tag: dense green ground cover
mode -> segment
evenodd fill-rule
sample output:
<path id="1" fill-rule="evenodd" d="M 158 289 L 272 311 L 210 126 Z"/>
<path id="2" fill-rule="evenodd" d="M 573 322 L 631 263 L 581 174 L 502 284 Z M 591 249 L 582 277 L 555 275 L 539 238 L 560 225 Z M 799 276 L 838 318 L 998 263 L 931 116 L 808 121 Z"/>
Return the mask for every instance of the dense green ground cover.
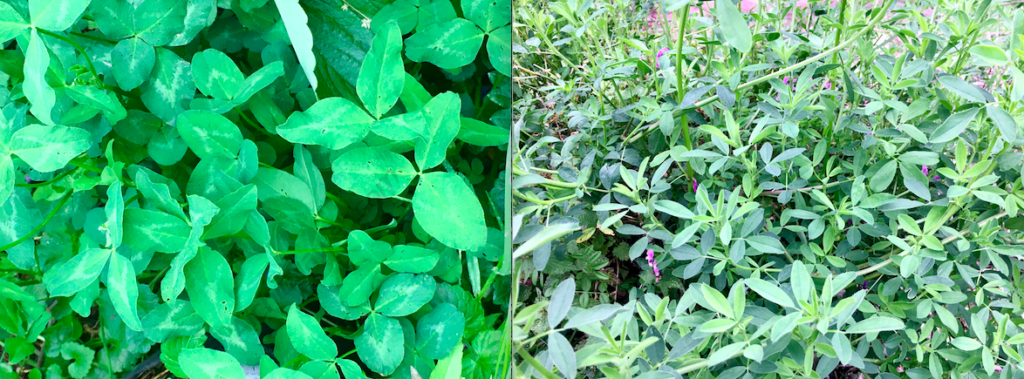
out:
<path id="1" fill-rule="evenodd" d="M 245 378 L 244 366 L 265 378 L 491 378 L 510 371 L 510 233 L 506 167 L 511 116 L 511 3 L 494 1 L 192 0 L 4 0 L 0 12 L 0 190 L 0 378 L 157 378 Z"/>
<path id="2" fill-rule="evenodd" d="M 1023 12 L 1015 2 L 971 1 L 675 1 L 563 0 L 554 2 L 527 1 L 517 6 L 513 30 L 514 110 L 514 269 L 513 310 L 514 376 L 546 378 L 736 378 L 903 377 L 1020 378 L 1024 339 L 1022 263 L 1024 133 Z"/>

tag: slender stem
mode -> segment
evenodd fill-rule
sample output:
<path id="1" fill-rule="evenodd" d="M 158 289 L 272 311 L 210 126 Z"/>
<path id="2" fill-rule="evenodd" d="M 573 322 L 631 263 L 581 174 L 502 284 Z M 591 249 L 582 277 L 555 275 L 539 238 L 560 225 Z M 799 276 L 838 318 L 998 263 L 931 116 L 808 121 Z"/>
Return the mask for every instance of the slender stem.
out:
<path id="1" fill-rule="evenodd" d="M 483 295 L 489 290 L 495 280 L 505 261 L 501 260 L 496 267 L 492 269 L 492 271 L 487 280 L 477 295 L 477 299 L 480 300 Z"/>
<path id="2" fill-rule="evenodd" d="M 333 220 L 317 216 L 315 219 L 317 221 L 323 222 L 328 224 L 342 229 L 346 231 L 351 231 L 343 225 Z"/>
<path id="3" fill-rule="evenodd" d="M 857 271 L 857 275 L 864 275 L 870 273 L 887 266 L 893 262 L 891 257 L 884 261 L 863 270 Z M 965 234 L 970 232 L 965 230 L 957 234 L 952 235 L 942 240 L 942 244 L 946 244 L 955 240 Z M 1005 216 L 1007 213 L 1004 211 L 982 221 L 978 225 L 979 227 L 983 227 L 989 222 L 995 219 Z M 898 255 L 903 256 L 908 252 L 905 252 Z M 944 214 L 943 219 L 948 219 Z M 927 235 L 932 233 L 926 233 Z"/>
<path id="4" fill-rule="evenodd" d="M 356 353 L 356 349 L 354 349 L 350 351 L 339 357 L 341 358 L 345 358 L 350 355 L 354 353 Z"/>
<path id="5" fill-rule="evenodd" d="M 63 172 L 46 181 L 37 183 L 16 183 L 15 185 L 16 187 L 35 188 L 42 187 L 54 183 L 76 171 L 79 168 L 77 167 Z"/>
<path id="6" fill-rule="evenodd" d="M 343 240 L 340 246 L 333 246 L 317 248 L 295 250 L 281 251 L 275 251 L 275 253 L 279 255 L 296 254 L 310 253 L 321 252 L 343 252 L 347 249 L 342 248 L 347 244 L 347 240 Z"/>
<path id="7" fill-rule="evenodd" d="M 77 50 L 82 54 L 89 66 L 90 70 L 96 79 L 99 80 L 99 77 L 96 69 L 88 55 L 82 47 L 78 43 L 67 37 L 61 34 L 51 32 L 40 28 L 36 28 L 36 30 L 41 33 L 64 41 L 70 44 Z"/>
<path id="8" fill-rule="evenodd" d="M 37 233 L 42 230 L 45 225 L 60 211 L 70 198 L 73 193 L 74 192 L 69 190 L 61 199 L 57 205 L 53 209 L 41 223 L 27 234 L 8 244 L 0 247 L 0 251 L 5 251 L 30 239 Z"/>
<path id="9" fill-rule="evenodd" d="M 541 364 L 539 361 L 527 352 L 521 347 L 517 346 L 516 348 L 519 355 L 529 364 L 533 367 L 546 379 L 559 379 L 559 377 L 555 375 Z"/>
<path id="10" fill-rule="evenodd" d="M 119 42 L 83 33 L 71 31 L 69 34 L 79 37 L 95 41 L 113 45 L 115 45 Z"/>
<path id="11" fill-rule="evenodd" d="M 567 201 L 576 198 L 575 194 L 555 199 L 549 200 L 540 200 L 528 197 L 522 194 L 518 191 L 513 191 L 513 194 L 517 197 L 530 202 L 541 205 L 550 205 L 564 201 Z"/>
<path id="12" fill-rule="evenodd" d="M 412 203 L 412 200 L 401 196 L 396 195 L 391 197 L 393 199 L 400 200 L 408 203 Z"/>
<path id="13" fill-rule="evenodd" d="M 103 170 L 97 167 L 87 163 L 82 159 L 74 159 L 68 162 L 80 168 L 85 169 L 89 171 L 102 174 Z"/>

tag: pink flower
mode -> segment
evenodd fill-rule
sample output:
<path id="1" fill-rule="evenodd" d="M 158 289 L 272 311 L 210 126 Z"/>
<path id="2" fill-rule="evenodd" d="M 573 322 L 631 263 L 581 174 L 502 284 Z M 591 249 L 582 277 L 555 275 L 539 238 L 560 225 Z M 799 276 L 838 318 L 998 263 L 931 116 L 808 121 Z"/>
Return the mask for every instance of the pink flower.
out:
<path id="1" fill-rule="evenodd" d="M 922 169 L 922 173 L 925 175 L 927 175 L 929 171 L 929 169 L 927 165 L 924 165 Z"/>
<path id="2" fill-rule="evenodd" d="M 827 79 L 825 79 L 825 84 L 823 85 L 823 89 L 827 90 L 831 90 L 832 89 L 832 85 L 830 81 Z"/>
<path id="3" fill-rule="evenodd" d="M 758 6 L 758 1 L 756 0 L 741 0 L 740 3 L 740 7 L 741 11 L 745 13 L 749 13 L 756 9 Z"/>
<path id="4" fill-rule="evenodd" d="M 939 179 L 940 181 L 940 177 L 938 176 L 934 176 L 934 177 L 933 179 L 938 181 Z"/>
<path id="5" fill-rule="evenodd" d="M 925 17 L 931 17 L 934 12 L 934 11 L 932 8 L 928 8 L 921 11 L 921 15 Z"/>
<path id="6" fill-rule="evenodd" d="M 654 254 L 652 249 L 647 249 L 647 260 L 649 264 L 653 269 L 656 280 L 656 282 L 660 282 L 660 272 L 658 268 L 657 263 L 654 258 Z"/>
<path id="7" fill-rule="evenodd" d="M 807 8 L 808 6 L 808 1 L 806 0 L 799 0 L 795 3 L 795 7 L 798 8 Z"/>
<path id="8" fill-rule="evenodd" d="M 698 185 L 696 179 L 693 179 L 693 183 L 692 185 L 694 192 L 696 192 L 698 188 Z"/>
<path id="9" fill-rule="evenodd" d="M 658 51 L 655 62 L 656 64 L 656 68 L 660 69 L 660 64 L 658 61 L 664 54 L 670 51 L 670 47 L 664 47 Z"/>

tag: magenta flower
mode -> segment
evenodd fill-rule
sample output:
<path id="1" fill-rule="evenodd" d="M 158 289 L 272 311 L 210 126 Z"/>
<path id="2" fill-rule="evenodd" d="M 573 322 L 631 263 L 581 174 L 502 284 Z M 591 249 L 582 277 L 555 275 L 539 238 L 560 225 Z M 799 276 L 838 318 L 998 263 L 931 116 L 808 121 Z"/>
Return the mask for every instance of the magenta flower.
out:
<path id="1" fill-rule="evenodd" d="M 652 249 L 647 249 L 647 260 L 649 264 L 653 269 L 656 280 L 656 282 L 660 282 L 660 272 L 658 268 L 657 263 L 654 258 L 654 254 Z"/>
<path id="2" fill-rule="evenodd" d="M 697 181 L 694 179 L 693 178 L 693 182 L 692 186 L 695 193 L 696 192 L 698 187 Z"/>
<path id="3" fill-rule="evenodd" d="M 827 79 L 826 78 L 825 83 L 823 86 L 823 89 L 827 90 L 831 90 L 832 89 L 832 85 L 830 81 Z"/>
<path id="4" fill-rule="evenodd" d="M 938 176 L 936 176 L 935 175 L 934 180 L 938 180 L 936 181 L 940 180 L 940 177 Z"/>
<path id="5" fill-rule="evenodd" d="M 922 173 L 925 175 L 928 175 L 929 171 L 929 169 L 927 165 L 924 165 L 922 169 Z"/>
<path id="6" fill-rule="evenodd" d="M 741 12 L 748 13 L 752 12 L 754 10 L 758 7 L 758 1 L 756 0 L 741 0 L 740 2 L 740 6 Z"/>
<path id="7" fill-rule="evenodd" d="M 668 47 L 664 47 L 658 51 L 655 62 L 656 64 L 656 68 L 660 69 L 660 64 L 658 61 L 662 56 L 670 50 L 670 48 Z"/>

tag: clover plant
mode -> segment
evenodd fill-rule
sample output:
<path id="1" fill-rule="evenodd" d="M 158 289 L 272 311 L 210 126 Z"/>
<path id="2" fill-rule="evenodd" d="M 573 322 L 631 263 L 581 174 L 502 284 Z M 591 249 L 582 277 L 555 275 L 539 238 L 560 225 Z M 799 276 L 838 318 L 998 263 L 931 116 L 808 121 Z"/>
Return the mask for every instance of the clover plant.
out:
<path id="1" fill-rule="evenodd" d="M 1023 125 L 1024 117 L 1024 9 L 995 1 L 721 0 L 563 1 L 526 1 L 516 9 L 513 51 L 515 102 L 513 181 L 515 238 L 513 288 L 515 378 L 540 378 L 1007 378 L 1024 376 L 1024 324 L 1022 318 L 1024 238 Z"/>
<path id="2" fill-rule="evenodd" d="M 491 378 L 510 369 L 509 305 L 511 252 L 506 246 L 506 166 L 511 113 L 510 2 L 481 1 L 203 0 L 13 0 L 0 2 L 0 82 L 0 240 L 0 378 L 78 378 L 137 377 L 245 378 L 249 369 L 263 378 Z"/>

